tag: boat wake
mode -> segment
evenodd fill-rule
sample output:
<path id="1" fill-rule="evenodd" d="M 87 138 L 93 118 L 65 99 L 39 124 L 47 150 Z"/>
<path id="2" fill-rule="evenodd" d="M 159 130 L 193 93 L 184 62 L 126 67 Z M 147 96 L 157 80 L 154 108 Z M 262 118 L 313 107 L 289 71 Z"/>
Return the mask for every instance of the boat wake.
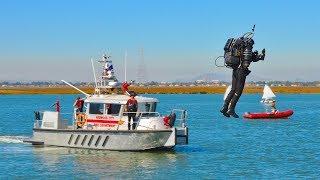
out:
<path id="1" fill-rule="evenodd" d="M 29 137 L 25 136 L 0 136 L 0 143 L 25 143 L 22 141 L 26 139 Z"/>

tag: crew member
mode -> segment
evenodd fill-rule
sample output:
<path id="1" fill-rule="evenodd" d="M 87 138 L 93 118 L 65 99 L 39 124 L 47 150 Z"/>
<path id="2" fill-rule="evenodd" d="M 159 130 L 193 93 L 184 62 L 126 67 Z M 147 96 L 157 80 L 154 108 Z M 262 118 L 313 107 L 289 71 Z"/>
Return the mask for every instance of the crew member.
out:
<path id="1" fill-rule="evenodd" d="M 60 103 L 58 99 L 52 106 L 53 107 L 54 105 L 56 112 L 60 112 Z"/>
<path id="2" fill-rule="evenodd" d="M 79 97 L 78 96 L 74 104 L 74 106 L 75 107 L 77 114 L 79 112 L 83 112 L 84 100 Z"/>
<path id="3" fill-rule="evenodd" d="M 232 78 L 232 86 L 231 90 L 225 100 L 222 108 L 220 111 L 224 116 L 228 117 L 232 116 L 236 118 L 239 118 L 235 111 L 236 105 L 243 91 L 245 83 L 246 77 L 251 71 L 248 69 L 251 62 L 256 62 L 260 60 L 264 60 L 265 56 L 265 49 L 262 50 L 262 54 L 260 54 L 256 51 L 252 52 L 254 42 L 252 38 L 244 37 L 244 36 L 237 39 L 230 38 L 227 42 L 224 48 L 225 52 L 224 56 L 226 64 L 233 69 Z"/>
<path id="4" fill-rule="evenodd" d="M 135 98 L 136 94 L 135 92 L 131 92 L 130 95 L 130 99 L 127 101 L 126 106 L 128 114 L 128 130 L 130 130 L 131 124 L 131 118 L 133 122 L 132 125 L 132 129 L 133 131 L 136 127 L 136 120 L 135 118 L 138 107 L 138 103 L 136 99 Z"/>
<path id="5" fill-rule="evenodd" d="M 135 81 L 130 81 L 129 84 L 126 80 L 125 82 L 123 82 L 121 87 L 123 94 L 127 94 L 128 92 L 128 90 L 129 86 L 133 84 L 134 82 Z"/>

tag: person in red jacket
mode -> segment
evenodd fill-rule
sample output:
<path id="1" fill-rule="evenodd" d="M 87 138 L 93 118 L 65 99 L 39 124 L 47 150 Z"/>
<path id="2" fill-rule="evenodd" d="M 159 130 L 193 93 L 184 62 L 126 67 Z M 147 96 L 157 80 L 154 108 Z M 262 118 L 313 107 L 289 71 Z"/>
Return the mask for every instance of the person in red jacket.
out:
<path id="1" fill-rule="evenodd" d="M 121 87 L 123 94 L 127 94 L 128 92 L 128 90 L 129 86 L 133 84 L 134 82 L 135 81 L 130 81 L 129 83 L 126 81 L 122 83 L 122 87 Z"/>
<path id="2" fill-rule="evenodd" d="M 58 99 L 52 106 L 53 107 L 55 107 L 56 112 L 60 112 L 60 103 Z"/>
<path id="3" fill-rule="evenodd" d="M 75 102 L 74 105 L 75 109 L 76 107 L 76 112 L 83 112 L 84 100 L 79 97 L 78 97 Z"/>

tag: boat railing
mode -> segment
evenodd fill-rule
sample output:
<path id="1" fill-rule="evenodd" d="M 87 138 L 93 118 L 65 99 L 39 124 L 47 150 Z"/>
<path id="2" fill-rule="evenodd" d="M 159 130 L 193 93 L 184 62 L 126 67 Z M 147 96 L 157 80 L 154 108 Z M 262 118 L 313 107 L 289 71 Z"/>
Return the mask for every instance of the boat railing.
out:
<path id="1" fill-rule="evenodd" d="M 161 116 L 159 112 L 141 112 L 137 111 L 139 112 L 123 112 L 123 115 L 126 116 L 129 114 L 136 114 L 136 118 L 140 119 L 141 118 L 157 117 L 160 117 Z"/>
<path id="2" fill-rule="evenodd" d="M 187 125 L 187 119 L 188 113 L 187 115 L 187 110 L 181 109 L 172 109 L 171 113 L 175 113 L 176 115 L 176 124 L 177 124 L 181 127 L 186 127 Z"/>
<path id="3" fill-rule="evenodd" d="M 34 114 L 34 128 L 41 128 L 43 120 L 43 115 L 45 111 L 35 111 Z M 62 116 L 63 115 L 70 115 L 73 113 L 59 113 L 61 120 L 60 119 L 61 123 L 63 123 L 66 127 L 68 123 L 68 120 L 67 119 L 63 119 Z"/>
<path id="4" fill-rule="evenodd" d="M 176 114 L 176 118 L 175 123 L 176 124 L 181 127 L 187 127 L 187 111 L 182 109 L 175 109 L 171 110 L 170 114 L 174 113 Z M 133 113 L 137 114 L 136 117 L 138 121 L 143 118 L 157 117 L 161 117 L 160 113 L 158 112 L 124 112 L 123 115 L 127 115 L 128 114 Z"/>
<path id="5" fill-rule="evenodd" d="M 138 117 L 139 119 L 142 118 L 156 117 L 160 117 L 161 116 L 160 113 L 156 112 L 136 112 L 138 113 Z"/>
<path id="6" fill-rule="evenodd" d="M 37 118 L 34 122 L 34 128 L 41 128 L 42 120 L 37 120 Z"/>

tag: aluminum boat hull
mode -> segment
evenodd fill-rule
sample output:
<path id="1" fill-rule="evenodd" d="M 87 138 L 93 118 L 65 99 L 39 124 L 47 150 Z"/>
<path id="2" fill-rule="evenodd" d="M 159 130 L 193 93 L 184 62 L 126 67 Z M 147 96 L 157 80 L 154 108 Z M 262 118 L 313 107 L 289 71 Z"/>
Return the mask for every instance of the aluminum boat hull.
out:
<path id="1" fill-rule="evenodd" d="M 111 131 L 101 130 L 79 130 L 63 129 L 65 130 L 57 129 L 40 129 L 34 128 L 33 132 L 33 136 L 31 139 L 24 141 L 31 143 L 35 145 L 56 146 L 64 147 L 83 148 L 92 149 L 107 150 L 130 151 L 136 151 L 153 149 L 164 148 L 171 148 L 175 146 L 176 142 L 176 129 L 174 128 L 166 130 L 151 130 L 121 131 L 109 130 Z"/>

